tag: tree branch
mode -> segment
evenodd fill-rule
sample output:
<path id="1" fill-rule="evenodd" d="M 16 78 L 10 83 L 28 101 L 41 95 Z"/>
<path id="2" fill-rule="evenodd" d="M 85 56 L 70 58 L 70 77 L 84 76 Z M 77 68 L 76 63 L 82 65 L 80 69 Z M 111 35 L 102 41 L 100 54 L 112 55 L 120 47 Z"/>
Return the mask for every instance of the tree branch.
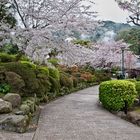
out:
<path id="1" fill-rule="evenodd" d="M 13 0 L 15 4 L 16 9 L 20 17 L 23 24 L 26 29 L 27 27 L 27 26 L 21 13 L 20 14 L 20 10 L 18 4 L 16 0 Z"/>

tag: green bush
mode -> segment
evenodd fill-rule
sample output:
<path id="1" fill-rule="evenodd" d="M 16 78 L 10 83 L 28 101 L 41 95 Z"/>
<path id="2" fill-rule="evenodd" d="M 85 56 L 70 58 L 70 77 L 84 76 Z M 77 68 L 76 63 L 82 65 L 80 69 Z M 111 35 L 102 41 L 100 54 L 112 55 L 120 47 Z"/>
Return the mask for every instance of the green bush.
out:
<path id="1" fill-rule="evenodd" d="M 20 63 L 25 65 L 26 67 L 31 68 L 35 70 L 36 69 L 36 65 L 31 62 L 27 61 L 20 61 Z"/>
<path id="2" fill-rule="evenodd" d="M 28 93 L 36 93 L 38 89 L 39 86 L 38 81 L 36 77 L 36 74 L 34 68 L 31 66 L 30 68 L 27 64 L 23 64 L 19 62 L 13 62 L 9 63 L 4 63 L 0 65 L 3 65 L 6 69 L 8 71 L 14 72 L 21 76 L 25 83 L 25 88 L 24 90 L 26 90 L 23 92 Z"/>
<path id="3" fill-rule="evenodd" d="M 129 82 L 135 83 L 137 81 L 134 79 L 124 79 L 127 81 L 131 81 Z"/>
<path id="4" fill-rule="evenodd" d="M 48 93 L 51 89 L 51 84 L 48 78 L 49 77 L 41 77 L 39 78 L 38 79 L 39 87 L 37 93 L 38 93 L 37 96 L 42 98 L 44 101 L 44 98 L 46 98 Z"/>
<path id="5" fill-rule="evenodd" d="M 100 84 L 99 91 L 99 98 L 102 104 L 106 109 L 116 111 L 122 110 L 125 106 L 125 100 L 128 104 L 128 107 L 131 107 L 133 105 L 134 101 L 137 96 L 137 93 L 135 88 L 135 84 L 131 82 L 123 80 L 115 80 L 111 81 L 107 81 Z"/>
<path id="6" fill-rule="evenodd" d="M 97 71 L 99 72 L 95 72 L 95 76 L 97 79 L 96 78 L 97 82 L 99 82 L 111 80 L 111 77 L 109 73 L 104 72 L 100 71 L 102 72 Z"/>
<path id="7" fill-rule="evenodd" d="M 59 60 L 55 58 L 52 58 L 48 60 L 48 62 L 55 66 L 57 66 L 59 61 Z"/>
<path id="8" fill-rule="evenodd" d="M 68 76 L 66 73 L 61 73 L 60 78 L 60 83 L 61 87 L 66 87 L 70 89 L 73 87 L 73 79 L 69 77 Z"/>
<path id="9" fill-rule="evenodd" d="M 50 92 L 54 93 L 58 93 L 60 90 L 60 85 L 59 81 L 54 78 L 50 76 L 49 75 L 49 80 L 51 84 L 51 87 Z"/>
<path id="10" fill-rule="evenodd" d="M 14 55 L 10 55 L 5 53 L 0 53 L 0 62 L 12 62 L 16 60 Z"/>
<path id="11" fill-rule="evenodd" d="M 10 54 L 17 54 L 19 50 L 17 46 L 12 44 L 5 44 L 4 46 L 0 48 L 0 52 L 2 52 Z"/>
<path id="12" fill-rule="evenodd" d="M 75 89 L 78 85 L 78 79 L 75 77 L 73 76 L 71 77 L 73 81 L 73 86 Z"/>
<path id="13" fill-rule="evenodd" d="M 74 44 L 78 44 L 82 46 L 89 46 L 90 45 L 90 41 L 88 40 L 74 40 L 74 42 L 73 40 Z"/>
<path id="14" fill-rule="evenodd" d="M 49 75 L 55 79 L 58 80 L 60 80 L 60 74 L 58 69 L 54 68 L 49 68 Z"/>
<path id="15" fill-rule="evenodd" d="M 47 67 L 42 66 L 38 66 L 36 70 L 38 78 L 39 77 L 41 77 L 44 76 L 42 77 L 47 76 L 48 78 L 49 74 L 49 71 Z"/>
<path id="16" fill-rule="evenodd" d="M 135 82 L 136 88 L 137 94 L 138 92 L 139 99 L 140 101 L 140 81 L 136 81 L 138 82 Z"/>
<path id="17" fill-rule="evenodd" d="M 10 85 L 9 85 L 5 83 L 6 84 L 0 84 L 0 93 L 5 93 L 3 94 L 10 92 L 10 87 L 11 89 Z"/>
<path id="18" fill-rule="evenodd" d="M 92 82 L 96 82 L 97 80 L 96 76 L 94 74 L 92 77 Z"/>
<path id="19" fill-rule="evenodd" d="M 140 81 L 140 76 L 137 76 L 136 80 L 139 81 Z"/>
<path id="20" fill-rule="evenodd" d="M 27 56 L 23 55 L 20 57 L 20 61 L 30 61 L 30 60 Z M 18 54 L 15 56 L 18 57 Z"/>

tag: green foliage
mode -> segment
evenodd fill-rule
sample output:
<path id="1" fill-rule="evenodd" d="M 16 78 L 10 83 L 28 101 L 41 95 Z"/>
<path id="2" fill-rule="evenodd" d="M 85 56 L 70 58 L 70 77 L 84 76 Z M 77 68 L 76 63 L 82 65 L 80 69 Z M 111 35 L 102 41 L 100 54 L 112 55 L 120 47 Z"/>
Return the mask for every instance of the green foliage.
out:
<path id="1" fill-rule="evenodd" d="M 55 66 L 57 66 L 59 61 L 59 60 L 55 58 L 52 58 L 48 60 L 48 62 Z"/>
<path id="2" fill-rule="evenodd" d="M 58 80 L 60 80 L 60 74 L 58 69 L 56 68 L 49 68 L 49 75 L 55 79 Z"/>
<path id="3" fill-rule="evenodd" d="M 49 75 L 49 80 L 51 84 L 51 87 L 50 92 L 55 93 L 59 93 L 60 89 L 60 84 L 58 80 L 50 76 Z"/>
<path id="4" fill-rule="evenodd" d="M 122 110 L 125 106 L 125 101 L 127 101 L 128 105 L 128 107 L 131 107 L 133 105 L 134 101 L 137 96 L 137 93 L 135 88 L 135 84 L 131 82 L 123 80 L 111 80 L 113 81 L 109 81 L 101 83 L 99 89 L 99 98 L 102 104 L 106 109 L 116 111 Z"/>
<path id="5" fill-rule="evenodd" d="M 89 46 L 90 45 L 90 41 L 88 40 L 74 40 L 74 44 L 78 44 L 82 46 Z"/>
<path id="6" fill-rule="evenodd" d="M 27 61 L 20 61 L 20 63 L 27 67 L 35 70 L 36 69 L 36 65 L 34 63 Z"/>
<path id="7" fill-rule="evenodd" d="M 48 67 L 42 66 L 37 66 L 36 72 L 37 70 L 37 76 L 39 77 L 41 77 L 44 76 L 42 77 L 47 76 L 48 78 L 49 74 L 49 70 Z"/>
<path id="8" fill-rule="evenodd" d="M 11 89 L 10 85 L 9 85 L 5 83 L 6 84 L 0 84 L 0 93 L 5 93 L 3 94 L 10 92 L 10 87 Z"/>
<path id="9" fill-rule="evenodd" d="M 16 24 L 16 20 L 12 14 L 13 13 L 10 13 L 11 4 L 10 6 L 8 3 L 8 6 L 6 1 L 5 1 L 6 2 L 1 2 L 0 5 L 0 22 L 5 22 L 3 23 L 8 24 L 12 27 L 14 27 Z"/>
<path id="10" fill-rule="evenodd" d="M 135 84 L 136 82 L 136 80 L 134 79 L 126 79 L 124 80 L 129 81 Z"/>
<path id="11" fill-rule="evenodd" d="M 111 80 L 111 76 L 110 73 L 106 72 L 102 70 L 97 70 L 99 71 L 95 71 L 95 73 L 96 81 L 99 82 Z"/>
<path id="12" fill-rule="evenodd" d="M 137 81 L 140 81 L 140 76 L 139 74 L 136 78 Z"/>
<path id="13" fill-rule="evenodd" d="M 15 55 L 11 55 L 4 53 L 0 53 L 0 62 L 12 62 L 16 60 L 15 57 Z"/>
<path id="14" fill-rule="evenodd" d="M 24 92 L 31 93 L 36 93 L 39 85 L 38 86 L 38 82 L 36 78 L 35 70 L 32 66 L 32 65 L 23 64 L 19 62 L 13 62 L 9 63 L 4 63 L 0 65 L 3 65 L 6 69 L 8 71 L 14 72 L 21 76 L 22 78 L 25 82 L 25 89 L 26 91 Z"/>
<path id="15" fill-rule="evenodd" d="M 6 53 L 9 54 L 17 54 L 19 50 L 17 46 L 15 45 L 9 44 L 5 44 L 4 46 L 0 48 L 0 52 Z"/>
<path id="16" fill-rule="evenodd" d="M 18 59 L 21 61 L 30 61 L 30 60 L 27 56 L 23 55 L 20 55 L 22 56 Z M 15 56 L 18 57 L 18 54 Z M 16 57 L 16 59 L 17 59 L 17 58 Z"/>
<path id="17" fill-rule="evenodd" d="M 66 73 L 61 73 L 60 78 L 60 83 L 61 87 L 66 87 L 70 89 L 73 87 L 73 79 L 69 77 Z"/>
<path id="18" fill-rule="evenodd" d="M 37 93 L 38 93 L 37 96 L 41 98 L 42 98 L 42 100 L 47 102 L 47 96 L 48 92 L 50 92 L 52 84 L 50 82 L 48 77 L 44 76 L 45 77 L 39 77 L 38 79 L 38 83 L 39 85 Z"/>
<path id="19" fill-rule="evenodd" d="M 78 85 L 78 79 L 76 77 L 72 76 L 71 78 L 73 82 L 73 86 L 75 89 Z"/>
<path id="20" fill-rule="evenodd" d="M 97 79 L 95 75 L 92 75 L 92 82 L 97 82 Z"/>
<path id="21" fill-rule="evenodd" d="M 140 103 L 140 81 L 136 81 L 138 82 L 135 82 L 136 90 L 138 94 L 139 101 Z"/>
<path id="22" fill-rule="evenodd" d="M 91 66 L 89 66 L 91 65 L 87 63 L 86 66 L 82 67 L 81 70 L 85 72 L 91 72 L 89 73 L 93 74 L 95 73 L 95 69 Z"/>

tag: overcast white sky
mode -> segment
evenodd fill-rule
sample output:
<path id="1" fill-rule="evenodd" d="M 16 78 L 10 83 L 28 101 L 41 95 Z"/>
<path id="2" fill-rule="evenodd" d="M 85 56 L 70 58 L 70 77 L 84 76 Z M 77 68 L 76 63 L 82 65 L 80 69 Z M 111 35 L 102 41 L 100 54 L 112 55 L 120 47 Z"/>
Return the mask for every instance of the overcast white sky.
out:
<path id="1" fill-rule="evenodd" d="M 98 17 L 99 19 L 104 20 L 111 20 L 117 22 L 122 22 L 126 23 L 126 18 L 128 17 L 128 13 L 127 12 L 120 9 L 115 1 L 116 0 L 95 0 L 93 1 L 97 4 L 95 4 L 95 8 L 98 13 L 99 16 Z"/>

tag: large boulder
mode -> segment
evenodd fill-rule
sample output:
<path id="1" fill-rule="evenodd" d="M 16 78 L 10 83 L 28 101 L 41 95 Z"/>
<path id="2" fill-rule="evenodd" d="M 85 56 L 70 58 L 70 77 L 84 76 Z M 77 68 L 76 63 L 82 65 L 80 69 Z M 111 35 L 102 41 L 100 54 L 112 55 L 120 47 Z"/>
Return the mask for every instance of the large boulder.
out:
<path id="1" fill-rule="evenodd" d="M 4 100 L 10 102 L 14 108 L 19 106 L 21 103 L 21 96 L 18 94 L 13 93 L 10 93 L 6 94 L 3 98 Z"/>
<path id="2" fill-rule="evenodd" d="M 26 131 L 29 125 L 29 120 L 28 116 L 18 115 L 14 115 L 10 114 L 12 115 L 4 115 L 0 117 L 0 127 L 1 129 L 14 132 L 23 133 Z"/>
<path id="3" fill-rule="evenodd" d="M 20 93 L 23 88 L 25 87 L 25 83 L 21 76 L 17 74 L 14 72 L 5 72 L 6 79 L 5 77 L 5 79 L 7 83 L 11 86 L 11 91 L 13 92 Z"/>
<path id="4" fill-rule="evenodd" d="M 0 114 L 6 113 L 10 113 L 12 110 L 12 104 L 9 102 L 5 101 L 1 99 L 0 100 Z"/>

